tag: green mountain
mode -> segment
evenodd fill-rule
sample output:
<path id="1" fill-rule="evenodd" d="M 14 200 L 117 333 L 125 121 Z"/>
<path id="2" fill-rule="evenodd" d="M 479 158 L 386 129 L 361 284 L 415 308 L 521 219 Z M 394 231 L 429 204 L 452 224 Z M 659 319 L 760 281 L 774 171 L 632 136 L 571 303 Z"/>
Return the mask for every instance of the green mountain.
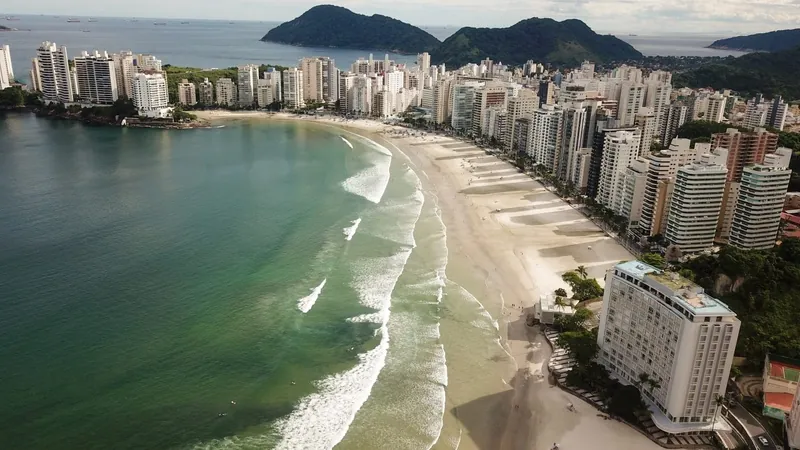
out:
<path id="1" fill-rule="evenodd" d="M 320 5 L 312 8 L 293 20 L 282 24 L 268 32 L 261 41 L 303 46 L 329 47 L 367 50 L 371 49 L 393 51 L 400 53 L 414 53 L 431 51 L 441 43 L 434 36 L 414 26 L 389 17 L 377 14 L 370 16 L 355 13 L 345 8 L 331 5 Z"/>
<path id="2" fill-rule="evenodd" d="M 750 51 L 762 51 L 773 52 L 787 50 L 795 47 L 800 46 L 800 29 L 788 29 L 750 35 L 740 36 L 718 40 L 712 43 L 708 48 Z"/>
<path id="3" fill-rule="evenodd" d="M 675 74 L 672 81 L 676 86 L 703 87 L 711 87 L 717 89 L 728 88 L 745 95 L 750 95 L 759 92 L 769 97 L 776 95 L 781 95 L 787 99 L 800 99 L 800 79 L 797 75 L 800 71 L 800 46 L 792 49 L 773 53 L 752 53 L 735 58 L 731 57 L 705 64 L 693 69 Z"/>
<path id="4" fill-rule="evenodd" d="M 585 60 L 603 63 L 618 60 L 637 59 L 643 56 L 629 44 L 611 35 L 598 35 L 582 21 L 575 19 L 565 20 L 561 22 L 546 18 L 531 18 L 519 22 L 509 28 L 478 28 L 466 27 L 461 29 L 444 41 L 432 56 L 433 62 L 456 66 L 472 62 L 477 62 L 487 57 L 505 64 L 520 65 L 531 59 L 535 61 L 566 65 L 576 65 Z"/>

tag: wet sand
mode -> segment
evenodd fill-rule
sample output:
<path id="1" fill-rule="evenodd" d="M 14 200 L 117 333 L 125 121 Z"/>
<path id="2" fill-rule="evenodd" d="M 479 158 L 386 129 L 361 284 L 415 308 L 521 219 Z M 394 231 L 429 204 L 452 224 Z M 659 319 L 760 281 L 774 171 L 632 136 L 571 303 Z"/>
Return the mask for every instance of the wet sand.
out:
<path id="1" fill-rule="evenodd" d="M 585 265 L 590 276 L 602 280 L 606 270 L 618 261 L 633 259 L 630 254 L 580 213 L 509 164 L 485 153 L 470 144 L 443 137 L 410 137 L 397 134 L 405 129 L 387 126 L 377 121 L 363 120 L 345 122 L 340 119 L 299 118 L 288 114 L 201 112 L 203 118 L 264 118 L 305 120 L 345 127 L 376 140 L 394 152 L 406 155 L 412 168 L 419 174 L 427 194 L 436 195 L 446 228 L 449 257 L 447 277 L 472 292 L 498 322 L 503 352 L 489 373 L 471 372 L 468 359 L 448 356 L 448 406 L 445 413 L 445 435 L 453 435 L 452 428 L 458 427 L 458 439 L 440 440 L 433 448 L 546 450 L 557 442 L 561 449 L 646 450 L 661 448 L 627 425 L 599 417 L 596 409 L 551 384 L 546 366 L 551 351 L 539 329 L 525 326 L 525 318 L 540 295 L 565 286 L 560 275 L 581 265 Z M 575 413 L 566 408 L 567 403 L 575 404 Z M 492 378 L 496 369 L 500 380 Z M 443 325 L 443 340 L 448 339 Z"/>

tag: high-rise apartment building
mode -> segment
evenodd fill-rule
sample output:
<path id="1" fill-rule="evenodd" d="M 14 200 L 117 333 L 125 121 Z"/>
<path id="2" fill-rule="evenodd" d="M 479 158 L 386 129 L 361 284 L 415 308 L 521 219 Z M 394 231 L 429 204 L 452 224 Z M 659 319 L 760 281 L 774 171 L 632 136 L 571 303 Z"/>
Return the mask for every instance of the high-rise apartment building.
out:
<path id="1" fill-rule="evenodd" d="M 772 104 L 768 105 L 766 120 L 766 126 L 782 131 L 784 129 L 786 117 L 788 112 L 788 105 L 783 100 L 781 96 L 776 96 L 773 100 Z"/>
<path id="2" fill-rule="evenodd" d="M 533 129 L 532 119 L 528 117 L 523 117 L 515 121 L 514 130 L 510 152 L 514 155 L 522 153 L 528 154 L 529 152 L 530 143 Z"/>
<path id="3" fill-rule="evenodd" d="M 474 136 L 479 137 L 485 134 L 481 128 L 482 124 L 485 123 L 489 108 L 496 107 L 507 108 L 507 88 L 501 83 L 489 82 L 483 87 L 475 90 L 472 112 L 472 132 Z"/>
<path id="4" fill-rule="evenodd" d="M 598 193 L 602 168 L 604 157 L 606 140 L 605 138 L 606 134 L 618 131 L 638 132 L 637 127 L 618 127 L 616 119 L 611 119 L 601 114 L 597 117 L 596 129 L 591 144 L 592 152 L 587 182 L 587 195 L 592 198 L 596 198 Z"/>
<path id="5" fill-rule="evenodd" d="M 114 61 L 105 52 L 102 54 L 96 51 L 92 55 L 85 51 L 79 56 L 74 59 L 74 64 L 76 76 L 77 88 L 77 94 L 83 102 L 87 102 L 101 104 L 111 104 L 119 98 L 117 83 L 117 79 Z"/>
<path id="6" fill-rule="evenodd" d="M 684 104 L 679 102 L 670 105 L 667 111 L 667 116 L 664 122 L 664 129 L 661 135 L 661 142 L 664 147 L 668 146 L 677 135 L 679 129 L 683 124 L 689 120 L 689 108 Z"/>
<path id="7" fill-rule="evenodd" d="M 135 65 L 139 71 L 143 71 L 145 72 L 149 71 L 160 72 L 162 71 L 162 61 L 154 56 L 147 54 L 138 54 L 135 59 Z"/>
<path id="8" fill-rule="evenodd" d="M 555 172 L 557 168 L 558 154 L 561 148 L 561 143 L 563 119 L 563 110 L 552 105 L 542 105 L 539 109 L 534 112 L 532 116 L 532 129 L 528 151 L 530 156 L 534 159 L 535 163 L 543 165 L 549 172 Z"/>
<path id="9" fill-rule="evenodd" d="M 653 109 L 649 107 L 642 107 L 637 115 L 635 116 L 634 125 L 639 128 L 641 132 L 640 155 L 646 155 L 650 153 L 653 143 L 656 138 L 657 126 L 657 119 L 653 112 Z"/>
<path id="10" fill-rule="evenodd" d="M 11 60 L 10 47 L 9 45 L 2 45 L 0 48 L 0 90 L 7 88 L 15 81 Z"/>
<path id="11" fill-rule="evenodd" d="M 370 115 L 372 111 L 373 96 L 372 91 L 373 84 L 371 79 L 364 75 L 359 75 L 354 78 L 352 87 L 348 93 L 348 104 L 351 112 L 358 115 Z"/>
<path id="12" fill-rule="evenodd" d="M 482 82 L 467 82 L 463 84 L 457 84 L 453 87 L 452 110 L 451 126 L 456 130 L 462 132 L 467 131 L 472 129 L 472 112 L 474 104 L 476 89 L 482 86 Z"/>
<path id="13" fill-rule="evenodd" d="M 542 105 L 551 105 L 555 103 L 555 86 L 550 80 L 540 81 L 538 90 L 539 104 Z"/>
<path id="14" fill-rule="evenodd" d="M 342 72 L 339 76 L 339 110 L 348 114 L 353 111 L 352 105 L 350 104 L 351 98 L 351 92 L 357 75 L 352 72 Z"/>
<path id="15" fill-rule="evenodd" d="M 655 134 L 656 138 L 664 144 L 670 141 L 663 141 L 663 135 L 667 124 L 670 105 L 670 98 L 672 91 L 672 87 L 669 81 L 660 81 L 666 79 L 671 80 L 671 73 L 658 71 L 650 74 L 650 78 L 646 84 L 646 95 L 644 105 L 651 109 L 655 118 L 656 127 Z"/>
<path id="16" fill-rule="evenodd" d="M 131 83 L 136 72 L 136 69 L 134 65 L 134 54 L 130 51 L 122 51 L 111 55 L 114 64 L 117 81 L 118 96 L 123 97 L 132 98 L 132 88 Z"/>
<path id="17" fill-rule="evenodd" d="M 282 88 L 282 81 L 281 72 L 272 68 L 271 68 L 262 74 L 262 79 L 267 81 L 267 84 L 271 87 L 272 91 L 272 102 L 279 102 L 283 101 Z M 338 96 L 338 85 L 336 91 Z M 338 69 L 337 71 L 337 80 L 338 78 Z M 259 105 L 263 107 L 267 105 Z"/>
<path id="18" fill-rule="evenodd" d="M 257 100 L 257 91 L 259 75 L 259 66 L 254 64 L 248 64 L 246 65 L 238 66 L 237 73 L 237 83 L 238 95 L 237 102 L 239 106 L 247 107 L 253 106 Z"/>
<path id="19" fill-rule="evenodd" d="M 645 95 L 645 85 L 635 82 L 626 81 L 620 84 L 620 94 L 617 114 L 617 118 L 620 126 L 631 126 L 635 123 L 635 118 L 643 104 Z"/>
<path id="20" fill-rule="evenodd" d="M 132 100 L 140 115 L 148 117 L 164 118 L 168 116 L 169 112 L 168 106 L 169 102 L 166 79 L 162 73 L 137 73 L 132 80 Z"/>
<path id="21" fill-rule="evenodd" d="M 539 107 L 539 99 L 535 92 L 529 89 L 522 89 L 516 96 L 508 99 L 507 112 L 507 124 L 502 141 L 506 151 L 511 151 L 513 139 L 515 133 L 516 121 L 524 117 L 528 117 Z"/>
<path id="22" fill-rule="evenodd" d="M 186 79 L 184 79 L 177 85 L 178 91 L 178 103 L 185 105 L 193 105 L 197 104 L 197 97 L 196 88 L 195 84 L 190 82 Z"/>
<path id="23" fill-rule="evenodd" d="M 433 90 L 433 98 L 432 119 L 435 123 L 440 124 L 444 123 L 449 120 L 452 112 L 452 106 L 451 102 L 452 94 L 451 90 L 454 80 L 450 78 L 439 79 L 434 85 Z M 388 95 L 392 100 L 399 91 L 400 85 L 394 83 L 393 90 L 396 89 L 396 92 L 393 92 L 387 88 Z M 399 76 L 402 72 L 396 72 Z M 394 107 L 389 109 L 393 111 Z"/>
<path id="24" fill-rule="evenodd" d="M 198 102 L 204 105 L 212 105 L 214 102 L 214 88 L 213 84 L 207 79 L 209 78 L 204 78 L 203 82 L 199 84 L 198 89 Z"/>
<path id="25" fill-rule="evenodd" d="M 599 347 L 599 361 L 616 377 L 630 384 L 639 384 L 640 374 L 647 374 L 657 385 L 639 385 L 644 400 L 652 406 L 652 420 L 658 428 L 668 433 L 688 433 L 712 429 L 717 413 L 717 398 L 725 393 L 740 327 L 736 314 L 725 304 L 705 293 L 702 287 L 674 273 L 661 271 L 637 260 L 618 264 L 608 272 L 597 342 Z"/>
<path id="26" fill-rule="evenodd" d="M 304 81 L 304 73 L 296 68 L 290 68 L 283 71 L 283 78 L 282 76 L 283 88 L 282 90 L 283 94 L 284 107 L 292 109 L 299 109 L 305 107 L 305 97 L 303 89 Z"/>
<path id="27" fill-rule="evenodd" d="M 45 42 L 37 49 L 37 56 L 34 62 L 34 70 L 39 81 L 40 89 L 43 95 L 43 99 L 48 102 L 59 102 L 66 103 L 74 101 L 74 94 L 68 61 L 69 61 L 66 47 L 62 46 L 59 49 L 55 43 Z"/>
<path id="28" fill-rule="evenodd" d="M 792 171 L 787 167 L 791 156 L 791 149 L 779 149 L 779 151 L 785 150 L 786 159 L 775 166 L 758 164 L 744 168 L 733 215 L 729 241 L 730 244 L 743 249 L 771 249 L 775 244 L 780 223 L 783 206 Z"/>
<path id="29" fill-rule="evenodd" d="M 303 58 L 300 62 L 300 69 L 303 73 L 303 91 L 305 100 L 328 103 L 334 103 L 339 97 L 338 69 L 336 68 L 334 59 L 327 57 L 314 57 L 310 58 Z"/>
<path id="30" fill-rule="evenodd" d="M 596 199 L 597 202 L 621 214 L 625 187 L 625 172 L 628 167 L 639 155 L 641 139 L 640 131 L 636 129 L 635 131 L 615 131 L 604 134 L 605 141 Z"/>
<path id="31" fill-rule="evenodd" d="M 229 78 L 218 78 L 216 85 L 216 102 L 218 105 L 229 106 L 237 105 L 238 91 L 236 84 Z"/>
<path id="32" fill-rule="evenodd" d="M 716 133 L 712 135 L 712 148 L 720 147 L 728 150 L 728 159 L 726 165 L 728 169 L 728 181 L 740 181 L 744 167 L 763 162 L 766 154 L 776 152 L 778 141 L 777 134 L 769 132 L 764 129 L 758 128 L 751 132 L 741 132 L 734 128 L 730 128 L 724 133 Z"/>
<path id="33" fill-rule="evenodd" d="M 558 151 L 557 156 L 557 164 L 558 170 L 554 173 L 559 179 L 566 182 L 570 181 L 574 178 L 576 169 L 577 159 L 581 153 L 581 149 L 585 148 L 586 142 L 586 137 L 589 132 L 590 125 L 591 107 L 584 102 L 566 102 L 562 109 L 563 113 L 561 147 Z"/>
<path id="34" fill-rule="evenodd" d="M 720 93 L 714 93 L 713 95 L 709 96 L 705 113 L 704 120 L 715 122 L 722 122 L 724 117 L 726 102 L 727 104 L 727 98 Z"/>
<path id="35" fill-rule="evenodd" d="M 637 228 L 641 217 L 642 205 L 647 180 L 648 162 L 645 158 L 638 158 L 631 163 L 624 172 L 622 199 L 618 214 L 628 219 L 628 229 L 633 230 Z"/>
<path id="36" fill-rule="evenodd" d="M 422 73 L 427 73 L 430 67 L 430 55 L 426 52 L 417 55 L 417 64 L 419 68 Z"/>
<path id="37" fill-rule="evenodd" d="M 719 155 L 702 154 L 701 161 L 683 166 L 678 169 L 670 205 L 665 236 L 668 242 L 678 246 L 684 254 L 706 250 L 712 247 L 716 234 L 726 182 L 727 170 L 724 164 L 727 155 L 722 149 Z"/>

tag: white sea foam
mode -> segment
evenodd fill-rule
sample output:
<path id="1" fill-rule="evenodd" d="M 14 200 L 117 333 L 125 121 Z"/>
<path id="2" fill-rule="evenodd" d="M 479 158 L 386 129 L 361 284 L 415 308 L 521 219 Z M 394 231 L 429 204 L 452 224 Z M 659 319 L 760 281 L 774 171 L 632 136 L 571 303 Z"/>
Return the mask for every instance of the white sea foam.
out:
<path id="1" fill-rule="evenodd" d="M 342 184 L 343 188 L 348 192 L 362 197 L 373 203 L 380 203 L 381 200 L 390 180 L 390 171 L 391 157 L 387 157 L 376 153 L 372 153 L 367 157 L 371 165 L 345 180 Z"/>
<path id="2" fill-rule="evenodd" d="M 341 139 L 352 149 L 354 148 L 352 144 L 343 136 L 340 136 Z"/>
<path id="3" fill-rule="evenodd" d="M 351 221 L 351 226 L 343 228 L 343 233 L 345 236 L 345 240 L 350 241 L 355 234 L 361 222 L 362 218 L 358 218 L 355 220 Z"/>
<path id="4" fill-rule="evenodd" d="M 352 286 L 359 295 L 360 303 L 364 306 L 377 310 L 375 318 L 379 318 L 381 324 L 376 333 L 380 338 L 378 345 L 365 353 L 359 355 L 359 363 L 348 371 L 328 377 L 317 383 L 318 391 L 302 399 L 291 414 L 277 423 L 276 427 L 283 437 L 277 448 L 294 450 L 303 448 L 330 449 L 343 439 L 357 412 L 368 398 L 380 372 L 384 366 L 389 346 L 389 333 L 387 325 L 390 315 L 391 295 L 411 253 L 409 248 L 389 257 L 364 259 L 354 265 L 354 277 Z"/>
<path id="5" fill-rule="evenodd" d="M 325 278 L 319 285 L 312 289 L 310 294 L 298 300 L 298 308 L 301 312 L 306 313 L 311 310 L 320 295 L 327 281 Z"/>

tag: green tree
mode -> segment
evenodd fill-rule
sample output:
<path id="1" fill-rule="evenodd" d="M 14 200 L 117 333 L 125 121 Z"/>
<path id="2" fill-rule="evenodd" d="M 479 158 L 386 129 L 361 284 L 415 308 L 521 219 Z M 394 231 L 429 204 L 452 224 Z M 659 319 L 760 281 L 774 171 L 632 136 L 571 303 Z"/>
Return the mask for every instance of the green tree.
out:
<path id="1" fill-rule="evenodd" d="M 575 309 L 574 313 L 570 315 L 566 314 L 559 316 L 556 320 L 554 324 L 556 327 L 563 331 L 579 331 L 586 330 L 587 326 L 594 315 L 589 309 L 580 307 Z"/>
<path id="2" fill-rule="evenodd" d="M 608 411 L 612 414 L 633 423 L 637 423 L 636 413 L 647 409 L 637 388 L 631 385 L 623 385 L 614 391 L 608 403 Z"/>
<path id="3" fill-rule="evenodd" d="M 582 277 L 580 278 L 586 279 L 588 275 L 588 273 L 585 266 L 581 265 L 579 265 L 576 270 L 576 272 Z"/>
<path id="4" fill-rule="evenodd" d="M 669 266 L 666 261 L 660 254 L 652 253 L 644 253 L 639 259 L 643 262 L 659 269 L 665 269 Z"/>
<path id="5" fill-rule="evenodd" d="M 597 341 L 597 336 L 592 332 L 588 330 L 583 330 L 579 331 L 568 331 L 561 334 L 558 338 L 558 344 L 569 352 L 575 360 L 578 365 L 584 366 L 589 364 L 596 357 L 598 350 Z"/>
<path id="6" fill-rule="evenodd" d="M 18 108 L 24 106 L 26 98 L 24 93 L 21 88 L 14 86 L 3 89 L 0 93 L 0 108 Z"/>
<path id="7" fill-rule="evenodd" d="M 554 291 L 554 292 L 556 296 L 565 297 L 568 295 L 565 289 L 561 288 L 559 288 Z"/>

